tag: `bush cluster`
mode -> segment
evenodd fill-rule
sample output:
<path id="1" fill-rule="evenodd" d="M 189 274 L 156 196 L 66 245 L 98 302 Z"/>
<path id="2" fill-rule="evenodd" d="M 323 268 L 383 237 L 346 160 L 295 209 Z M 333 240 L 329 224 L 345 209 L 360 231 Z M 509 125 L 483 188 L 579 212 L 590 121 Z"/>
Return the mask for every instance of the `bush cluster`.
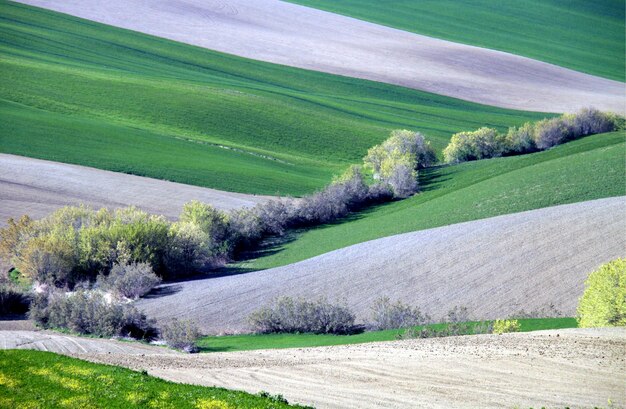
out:
<path id="1" fill-rule="evenodd" d="M 495 320 L 493 323 L 493 334 L 500 334 L 514 332 L 519 332 L 521 327 L 519 321 L 514 319 L 509 320 Z"/>
<path id="2" fill-rule="evenodd" d="M 351 212 L 359 210 L 365 206 L 389 200 L 393 197 L 391 190 L 387 187 L 376 184 L 372 186 L 367 186 L 361 167 L 352 165 L 342 176 L 337 178 L 328 186 L 322 190 L 311 195 L 298 199 L 287 198 L 271 200 L 256 206 L 251 212 L 255 216 L 252 221 L 258 223 L 258 227 L 253 227 L 248 224 L 246 228 L 262 232 L 260 236 L 282 234 L 288 229 L 307 227 L 328 223 L 344 217 Z"/>
<path id="3" fill-rule="evenodd" d="M 597 270 L 590 274 L 585 283 L 585 289 L 583 294 L 579 301 L 577 312 L 578 327 L 626 326 L 626 259 L 618 259 L 603 265 Z"/>
<path id="4" fill-rule="evenodd" d="M 381 144 L 370 148 L 364 159 L 364 165 L 373 172 L 373 177 L 384 185 L 388 185 L 393 193 L 394 197 L 405 198 L 416 192 L 418 188 L 417 177 L 418 168 L 423 168 L 433 165 L 436 161 L 435 151 L 421 133 L 404 130 L 391 131 L 390 137 Z"/>
<path id="5" fill-rule="evenodd" d="M 397 336 L 398 339 L 432 338 L 467 335 L 490 334 L 493 332 L 493 322 L 481 321 L 483 322 L 471 323 L 462 322 L 454 323 L 448 323 L 441 328 L 434 328 L 430 327 L 420 328 L 410 328 Z"/>
<path id="6" fill-rule="evenodd" d="M 249 316 L 249 323 L 254 331 L 260 333 L 305 333 L 328 334 L 349 334 L 355 330 L 355 315 L 344 305 L 330 303 L 322 298 L 315 301 L 308 301 L 304 299 L 294 299 L 290 297 L 280 297 L 271 304 L 256 311 Z"/>
<path id="7" fill-rule="evenodd" d="M 154 287 L 159 284 L 161 280 L 152 270 L 149 264 L 145 263 L 134 263 L 127 264 L 114 264 L 108 276 L 100 275 L 97 282 L 99 288 L 104 291 L 109 292 L 120 298 L 125 298 L 134 300 L 148 293 Z"/>
<path id="8" fill-rule="evenodd" d="M 565 114 L 559 117 L 541 120 L 535 123 L 526 123 L 519 128 L 511 127 L 506 134 L 500 134 L 493 128 L 481 128 L 473 132 L 461 132 L 453 135 L 449 144 L 444 150 L 444 158 L 447 163 L 455 163 L 509 155 L 522 154 L 547 149 L 565 142 L 585 136 L 617 130 L 624 128 L 624 118 L 611 113 L 604 113 L 592 108 L 585 108 L 574 114 Z"/>
<path id="9" fill-rule="evenodd" d="M 402 328 L 406 328 L 421 325 L 429 321 L 429 317 L 421 312 L 419 308 L 410 306 L 399 301 L 392 303 L 388 297 L 381 297 L 374 302 L 371 308 L 371 317 L 369 327 L 373 330 L 381 330 Z"/>
<path id="10" fill-rule="evenodd" d="M 130 285 L 130 299 L 147 290 L 147 285 L 159 282 L 150 274 L 151 270 L 161 278 L 172 278 L 210 269 L 228 260 L 239 240 L 250 240 L 252 235 L 245 211 L 239 211 L 232 214 L 222 212 L 209 205 L 194 201 L 184 205 L 179 222 L 172 223 L 159 216 L 152 215 L 133 207 L 114 210 L 102 209 L 96 211 L 83 206 L 62 208 L 43 219 L 35 221 L 25 216 L 17 221 L 10 219 L 6 228 L 0 230 L 0 257 L 11 261 L 28 281 L 51 284 L 57 287 L 73 286 L 80 281 L 94 281 L 100 274 L 103 284 L 115 287 L 121 292 L 121 286 Z M 107 278 L 113 271 L 115 265 L 114 277 Z"/>
<path id="11" fill-rule="evenodd" d="M 174 319 L 167 323 L 160 328 L 160 333 L 161 337 L 170 347 L 181 350 L 188 353 L 193 353 L 198 351 L 196 343 L 197 340 L 200 336 L 200 332 L 196 324 L 190 320 L 180 320 Z"/>
<path id="12" fill-rule="evenodd" d="M 134 207 L 114 210 L 102 209 L 96 211 L 83 206 L 61 208 L 44 219 L 35 221 L 26 216 L 16 221 L 10 218 L 7 226 L 0 230 L 0 257 L 11 262 L 29 282 L 47 283 L 60 288 L 73 286 L 82 281 L 94 281 L 99 277 L 102 285 L 130 298 L 135 298 L 148 291 L 148 285 L 158 283 L 153 277 L 148 277 L 148 266 L 158 277 L 166 279 L 208 271 L 225 263 L 240 251 L 248 249 L 265 236 L 281 234 L 287 229 L 313 226 L 334 221 L 371 204 L 408 196 L 417 190 L 416 172 L 418 168 L 430 165 L 436 160 L 435 152 L 421 134 L 403 130 L 392 132 L 389 139 L 372 149 L 364 159 L 365 166 L 373 170 L 376 181 L 368 185 L 361 166 L 353 166 L 324 189 L 301 199 L 276 199 L 258 205 L 254 208 L 223 212 L 209 205 L 195 201 L 185 204 L 177 222 L 171 223 L 161 216 L 151 215 Z M 127 284 L 133 287 L 124 295 L 121 287 Z M 146 272 L 139 274 L 139 264 Z"/>
<path id="13" fill-rule="evenodd" d="M 52 292 L 35 295 L 29 311 L 29 318 L 44 328 L 54 328 L 65 329 L 82 334 L 91 334 L 101 336 L 129 336 L 140 339 L 148 339 L 154 334 L 153 323 L 149 320 L 133 306 L 111 299 L 101 292 L 81 290 L 70 293 L 53 290 Z"/>

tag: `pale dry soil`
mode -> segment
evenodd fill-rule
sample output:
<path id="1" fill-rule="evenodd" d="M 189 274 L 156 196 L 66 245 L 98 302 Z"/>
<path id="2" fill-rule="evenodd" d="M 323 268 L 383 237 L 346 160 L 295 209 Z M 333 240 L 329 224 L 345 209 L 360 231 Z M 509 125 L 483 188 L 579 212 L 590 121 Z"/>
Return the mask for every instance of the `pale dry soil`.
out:
<path id="1" fill-rule="evenodd" d="M 22 3 L 38 6 L 107 24 L 249 58 L 302 68 L 389 83 L 500 107 L 547 112 L 570 112 L 586 106 L 623 113 L 625 91 L 623 83 L 589 75 L 512 54 L 440 40 L 306 7 L 275 0 L 160 0 L 156 1 L 132 0 L 17 0 Z"/>
<path id="2" fill-rule="evenodd" d="M 587 276 L 601 264 L 626 255 L 626 197 L 615 197 L 518 213 L 378 239 L 344 248 L 287 266 L 243 274 L 166 284 L 159 288 L 154 295 L 139 301 L 137 306 L 151 317 L 161 320 L 182 317 L 194 319 L 205 333 L 239 332 L 248 330 L 247 318 L 250 313 L 280 296 L 305 297 L 311 299 L 323 296 L 332 301 L 345 301 L 361 321 L 367 321 L 372 303 L 379 297 L 386 296 L 418 306 L 435 319 L 439 319 L 455 306 L 466 306 L 472 318 L 479 319 L 505 318 L 521 310 L 528 312 L 545 308 L 552 304 L 565 316 L 573 316 Z"/>
<path id="3" fill-rule="evenodd" d="M 0 321 L 0 349 L 30 349 L 53 352 L 67 355 L 76 354 L 122 354 L 128 358 L 129 355 L 142 355 L 149 354 L 170 355 L 178 353 L 168 348 L 150 345 L 134 341 L 81 337 L 49 331 L 38 330 L 28 321 Z"/>
<path id="4" fill-rule="evenodd" d="M 176 219 L 180 213 L 183 204 L 192 200 L 197 200 L 211 204 L 220 209 L 229 209 L 253 206 L 260 202 L 267 200 L 267 196 L 234 193 L 205 188 L 87 167 L 0 153 L 0 227 L 6 224 L 7 219 L 11 217 L 16 219 L 25 214 L 35 219 L 43 217 L 63 206 L 84 204 L 96 208 L 118 208 L 132 205 L 154 214 L 163 215 L 170 219 Z"/>
<path id="5" fill-rule="evenodd" d="M 192 355 L 178 354 L 161 354 L 162 348 L 143 347 L 154 351 L 137 354 L 130 345 L 117 343 L 109 350 L 98 349 L 78 352 L 69 344 L 77 338 L 64 337 L 71 351 L 57 343 L 57 352 L 96 362 L 124 366 L 137 370 L 146 370 L 151 374 L 171 381 L 246 390 L 254 394 L 262 390 L 275 394 L 283 394 L 290 402 L 312 405 L 318 408 L 455 408 L 568 407 L 575 408 L 606 407 L 610 398 L 616 408 L 625 405 L 626 365 L 626 328 L 556 330 L 517 334 L 465 336 L 433 339 L 422 339 L 317 348 L 269 350 Z M 0 331 L 1 347 L 14 334 Z M 21 348 L 39 348 L 35 342 Z M 101 343 L 113 343 L 102 339 Z"/>

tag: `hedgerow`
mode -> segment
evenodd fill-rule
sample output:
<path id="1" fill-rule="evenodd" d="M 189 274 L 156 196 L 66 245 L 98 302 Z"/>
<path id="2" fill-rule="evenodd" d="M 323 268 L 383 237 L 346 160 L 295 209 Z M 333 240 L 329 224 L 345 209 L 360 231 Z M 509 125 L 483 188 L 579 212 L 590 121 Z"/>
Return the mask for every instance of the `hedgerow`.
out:
<path id="1" fill-rule="evenodd" d="M 348 334 L 355 330 L 355 316 L 346 305 L 333 304 L 322 298 L 312 301 L 301 299 L 294 299 L 290 297 L 280 297 L 267 306 L 261 308 L 249 316 L 249 323 L 254 331 L 260 333 L 306 333 L 329 334 Z"/>
<path id="2" fill-rule="evenodd" d="M 108 298 L 105 294 L 99 291 L 89 291 L 80 289 L 72 293 L 55 290 L 45 293 L 35 295 L 29 311 L 29 318 L 44 328 L 52 328 L 65 329 L 82 334 L 89 334 L 101 336 L 129 336 L 140 339 L 150 338 L 154 332 L 154 323 L 148 319 L 132 305 Z"/>
<path id="3" fill-rule="evenodd" d="M 447 163 L 455 163 L 496 157 L 507 155 L 530 153 L 539 150 L 544 150 L 571 140 L 590 135 L 608 132 L 624 128 L 624 118 L 611 113 L 604 113 L 592 108 L 585 108 L 574 114 L 565 114 L 559 117 L 541 120 L 535 123 L 526 123 L 518 128 L 514 127 L 510 128 L 506 134 L 500 134 L 493 128 L 481 128 L 473 132 L 461 132 L 453 135 L 449 144 L 444 150 L 444 158 Z"/>

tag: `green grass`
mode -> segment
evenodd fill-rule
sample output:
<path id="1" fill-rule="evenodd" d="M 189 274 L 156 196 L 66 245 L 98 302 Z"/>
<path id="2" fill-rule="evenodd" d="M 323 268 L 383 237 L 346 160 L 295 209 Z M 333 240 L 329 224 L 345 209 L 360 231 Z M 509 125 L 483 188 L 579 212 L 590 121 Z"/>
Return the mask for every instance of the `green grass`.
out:
<path id="1" fill-rule="evenodd" d="M 238 192 L 301 195 L 321 187 L 351 163 L 358 163 L 369 147 L 385 139 L 391 129 L 405 128 L 423 131 L 439 150 L 446 145 L 452 133 L 487 125 L 502 129 L 547 115 L 495 108 L 395 86 L 292 68 L 245 59 L 112 27 L 28 6 L 0 0 L 0 152 L 78 164 Z"/>
<path id="2" fill-rule="evenodd" d="M 213 387 L 204 387 L 170 382 L 131 370 L 113 366 L 92 363 L 48 352 L 20 350 L 0 350 L 0 408 L 49 408 L 58 407 L 81 408 L 173 408 L 207 408 L 224 409 L 245 408 L 274 409 L 294 407 L 269 398 L 264 398 L 246 393 Z"/>
<path id="3" fill-rule="evenodd" d="M 198 343 L 201 352 L 228 352 L 263 349 L 297 348 L 342 345 L 395 340 L 405 330 L 389 330 L 366 332 L 354 335 L 300 334 L 256 334 L 221 336 L 209 336 L 201 338 Z M 549 329 L 577 328 L 576 318 L 537 318 L 535 319 L 519 319 L 521 332 L 526 332 Z M 434 324 L 426 326 L 433 329 L 442 329 L 447 324 Z M 423 325 L 415 328 L 422 329 Z"/>
<path id="4" fill-rule="evenodd" d="M 505 0 L 501 1 L 487 0 L 398 0 L 390 1 L 368 0 L 288 0 L 296 3 L 354 17 L 388 26 L 429 36 L 513 53 L 580 71 L 624 82 L 625 68 L 625 9 L 623 0 L 601 0 L 592 2 L 584 0 L 527 0 L 523 1 Z"/>
<path id="5" fill-rule="evenodd" d="M 260 249 L 258 258 L 239 263 L 237 267 L 250 270 L 270 268 L 289 264 L 354 244 L 382 237 L 490 217 L 551 206 L 626 194 L 625 143 L 624 131 L 586 137 L 543 152 L 526 155 L 469 162 L 457 165 L 439 167 L 420 172 L 420 181 L 423 192 L 408 199 L 370 209 L 342 222 L 291 234 L 285 240 L 271 248 Z"/>

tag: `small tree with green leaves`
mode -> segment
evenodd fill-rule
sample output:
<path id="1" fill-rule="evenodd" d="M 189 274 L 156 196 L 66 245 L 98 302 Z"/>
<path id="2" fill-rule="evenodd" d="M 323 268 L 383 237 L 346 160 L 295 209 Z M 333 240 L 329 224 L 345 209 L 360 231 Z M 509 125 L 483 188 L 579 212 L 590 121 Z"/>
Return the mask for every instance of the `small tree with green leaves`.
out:
<path id="1" fill-rule="evenodd" d="M 626 326 L 626 259 L 621 258 L 603 265 L 597 270 L 591 273 L 585 283 L 585 290 L 583 296 L 580 298 L 577 313 L 578 326 L 580 327 Z"/>

